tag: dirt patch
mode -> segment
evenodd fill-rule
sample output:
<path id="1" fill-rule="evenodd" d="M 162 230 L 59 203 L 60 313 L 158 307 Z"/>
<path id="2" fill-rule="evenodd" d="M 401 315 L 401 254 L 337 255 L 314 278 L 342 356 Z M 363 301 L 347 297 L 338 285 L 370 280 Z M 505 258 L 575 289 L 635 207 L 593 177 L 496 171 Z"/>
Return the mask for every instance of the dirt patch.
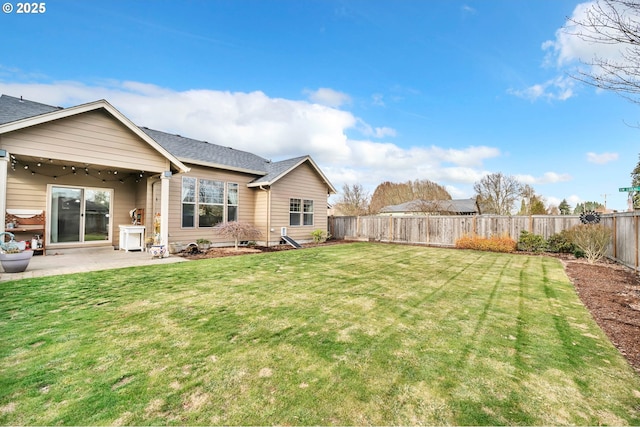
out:
<path id="1" fill-rule="evenodd" d="M 597 323 L 634 369 L 640 373 L 640 277 L 631 269 L 607 260 L 592 264 L 582 259 L 576 259 L 572 256 L 563 255 L 559 257 L 563 263 L 567 274 L 574 286 L 581 300 L 591 313 Z M 279 245 L 270 247 L 245 247 L 236 249 L 232 248 L 212 248 L 205 252 L 193 253 L 184 253 L 180 255 L 192 259 L 199 259 L 241 255 L 288 250 L 293 248 L 286 245 Z M 330 241 L 321 245 L 348 243 L 343 241 Z M 315 245 L 304 245 L 310 247 Z"/>

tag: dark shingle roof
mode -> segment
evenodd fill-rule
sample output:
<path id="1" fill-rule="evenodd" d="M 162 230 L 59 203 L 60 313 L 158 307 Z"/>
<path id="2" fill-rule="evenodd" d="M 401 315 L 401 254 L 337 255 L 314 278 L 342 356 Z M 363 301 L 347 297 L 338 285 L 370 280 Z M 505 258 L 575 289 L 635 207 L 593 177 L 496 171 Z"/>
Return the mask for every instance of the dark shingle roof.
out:
<path id="1" fill-rule="evenodd" d="M 273 182 L 274 180 L 292 168 L 297 164 L 309 156 L 302 156 L 294 158 L 276 162 L 268 163 L 266 170 L 267 174 L 253 181 L 253 184 L 258 184 L 263 183 L 265 184 Z"/>
<path id="2" fill-rule="evenodd" d="M 0 98 L 0 125 L 44 114 L 62 109 L 61 107 L 55 107 L 6 95 L 2 95 Z"/>
<path id="3" fill-rule="evenodd" d="M 142 127 L 141 130 L 143 131 L 157 142 L 164 148 L 182 161 L 199 164 L 205 164 L 214 166 L 223 166 L 235 169 L 253 172 L 262 175 L 268 173 L 269 161 L 261 157 L 251 153 L 202 141 L 197 140 Z"/>

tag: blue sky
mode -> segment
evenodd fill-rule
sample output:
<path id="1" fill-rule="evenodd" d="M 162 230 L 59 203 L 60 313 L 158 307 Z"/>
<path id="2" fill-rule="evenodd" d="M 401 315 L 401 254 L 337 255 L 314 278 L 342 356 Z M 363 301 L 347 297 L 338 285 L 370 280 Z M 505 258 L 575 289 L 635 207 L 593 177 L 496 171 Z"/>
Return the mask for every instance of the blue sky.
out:
<path id="1" fill-rule="evenodd" d="M 291 1 L 170 1 L 58 1 L 46 1 L 44 14 L 19 14 L 15 11 L 0 14 L 0 93 L 65 107 L 105 98 L 136 124 L 250 151 L 274 160 L 310 153 L 338 190 L 345 184 L 362 184 L 370 193 L 382 181 L 400 182 L 426 178 L 445 186 L 455 199 L 473 196 L 473 184 L 488 173 L 501 172 L 531 186 L 552 205 L 566 198 L 572 206 L 581 201 L 607 201 L 607 207 L 625 211 L 628 197 L 617 188 L 628 186 L 640 152 L 639 105 L 579 83 L 567 76 L 580 60 L 612 47 L 587 46 L 561 32 L 569 17 L 580 17 L 588 3 L 568 0 Z"/>

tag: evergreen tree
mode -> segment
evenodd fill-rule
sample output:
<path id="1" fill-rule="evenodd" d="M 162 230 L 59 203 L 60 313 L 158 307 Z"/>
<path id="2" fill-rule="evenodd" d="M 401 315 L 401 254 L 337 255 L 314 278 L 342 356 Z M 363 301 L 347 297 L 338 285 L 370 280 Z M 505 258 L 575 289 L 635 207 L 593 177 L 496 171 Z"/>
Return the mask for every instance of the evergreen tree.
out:
<path id="1" fill-rule="evenodd" d="M 634 187 L 640 187 L 640 154 L 639 156 L 639 161 L 631 173 L 632 180 L 631 185 Z M 640 209 L 640 192 L 634 192 L 632 196 L 633 202 L 633 209 Z"/>
<path id="2" fill-rule="evenodd" d="M 558 207 L 559 210 L 561 215 L 570 215 L 571 213 L 571 207 L 566 200 L 567 199 L 563 199 L 560 203 Z"/>
<path id="3" fill-rule="evenodd" d="M 574 210 L 574 214 L 580 214 L 587 211 L 593 211 L 604 210 L 604 205 L 598 202 L 592 201 L 588 201 L 586 202 L 577 204 Z"/>

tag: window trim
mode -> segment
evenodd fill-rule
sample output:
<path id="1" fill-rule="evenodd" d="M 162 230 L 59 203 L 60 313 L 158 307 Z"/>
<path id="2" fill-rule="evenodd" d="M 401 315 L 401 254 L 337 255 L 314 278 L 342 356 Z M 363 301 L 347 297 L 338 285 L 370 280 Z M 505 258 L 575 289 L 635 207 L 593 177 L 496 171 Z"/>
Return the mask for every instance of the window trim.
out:
<path id="1" fill-rule="evenodd" d="M 181 198 L 184 199 L 184 194 L 185 182 L 195 181 L 193 197 L 194 201 L 185 202 L 181 199 L 181 214 L 180 225 L 181 229 L 211 229 L 218 224 L 203 226 L 200 225 L 200 208 L 206 206 L 220 206 L 222 210 L 222 223 L 229 222 L 229 207 L 235 207 L 235 211 L 236 218 L 232 221 L 237 221 L 240 213 L 240 191 L 241 185 L 236 182 L 222 180 L 213 178 L 194 176 L 182 176 L 181 187 Z M 200 193 L 201 185 L 201 181 L 209 181 L 222 184 L 222 203 L 218 203 L 202 202 Z M 189 205 L 193 206 L 193 226 L 184 226 L 184 205 Z M 236 190 L 236 204 L 231 204 L 229 198 L 230 190 Z"/>
<path id="2" fill-rule="evenodd" d="M 307 199 L 299 197 L 289 197 L 289 227 L 313 227 L 315 220 L 315 203 L 314 199 Z M 293 201 L 298 201 L 298 210 L 292 210 Z M 297 224 L 293 224 L 292 218 L 297 215 Z M 309 205 L 311 209 L 308 211 L 304 209 Z M 307 223 L 306 218 L 310 218 L 311 219 L 310 223 Z"/>

